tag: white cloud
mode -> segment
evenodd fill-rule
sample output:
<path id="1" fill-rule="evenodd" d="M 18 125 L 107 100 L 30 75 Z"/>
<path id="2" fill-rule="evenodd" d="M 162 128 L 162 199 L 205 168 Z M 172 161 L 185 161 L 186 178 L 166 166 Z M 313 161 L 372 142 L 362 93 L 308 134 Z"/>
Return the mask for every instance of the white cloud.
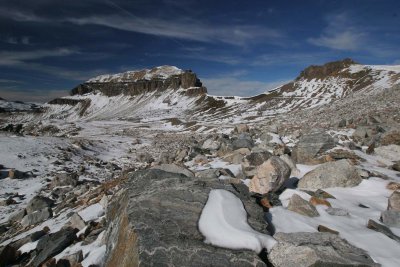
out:
<path id="1" fill-rule="evenodd" d="M 229 76 L 229 77 L 203 78 L 202 79 L 203 84 L 207 87 L 208 93 L 212 95 L 235 96 L 253 96 L 270 90 L 275 88 L 288 82 L 288 81 L 262 82 L 260 81 L 242 80 L 237 77 L 233 77 Z"/>
<path id="2" fill-rule="evenodd" d="M 0 51 L 0 66 L 15 66 L 24 65 L 28 61 L 35 60 L 48 57 L 60 57 L 80 53 L 76 50 L 67 48 L 57 48 L 59 49 L 47 50 L 42 50 L 24 51 L 20 52 L 12 51 Z"/>
<path id="3" fill-rule="evenodd" d="M 328 35 L 322 35 L 317 38 L 312 38 L 308 39 L 310 43 L 314 44 L 314 45 L 326 47 L 338 50 L 349 50 L 351 51 L 359 49 L 364 40 L 365 35 L 364 33 L 356 32 L 351 30 L 347 30 L 349 31 L 329 33 Z"/>
<path id="4" fill-rule="evenodd" d="M 322 32 L 320 36 L 311 38 L 308 39 L 308 42 L 314 45 L 319 46 L 325 47 L 337 50 L 352 51 L 359 50 L 364 46 L 368 35 L 367 32 L 360 27 L 352 20 L 348 14 L 343 13 L 332 15 L 325 17 L 328 22 L 327 26 Z"/>

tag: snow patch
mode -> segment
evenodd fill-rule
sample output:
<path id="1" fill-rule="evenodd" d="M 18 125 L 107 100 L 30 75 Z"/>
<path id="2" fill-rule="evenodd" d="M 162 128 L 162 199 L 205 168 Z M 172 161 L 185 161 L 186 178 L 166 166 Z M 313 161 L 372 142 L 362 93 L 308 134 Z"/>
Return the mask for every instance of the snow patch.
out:
<path id="1" fill-rule="evenodd" d="M 264 248 L 270 250 L 276 243 L 275 239 L 268 235 L 257 232 L 248 225 L 247 220 L 247 214 L 240 199 L 230 192 L 222 189 L 210 190 L 209 198 L 202 212 L 199 222 L 199 231 L 206 237 L 205 242 L 217 246 L 233 249 L 249 249 L 258 253 Z"/>

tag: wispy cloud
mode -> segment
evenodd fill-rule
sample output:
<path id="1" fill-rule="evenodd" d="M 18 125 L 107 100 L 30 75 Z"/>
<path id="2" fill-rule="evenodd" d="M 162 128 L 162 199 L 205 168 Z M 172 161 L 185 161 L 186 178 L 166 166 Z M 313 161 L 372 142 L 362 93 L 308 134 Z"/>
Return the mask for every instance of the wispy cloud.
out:
<path id="1" fill-rule="evenodd" d="M 29 70 L 45 73 L 54 76 L 77 81 L 80 81 L 88 79 L 96 75 L 101 74 L 106 71 L 102 69 L 95 69 L 88 71 L 71 70 L 55 66 L 47 65 L 35 62 L 36 61 L 44 58 L 59 57 L 64 57 L 73 55 L 77 55 L 81 53 L 79 50 L 70 48 L 56 48 L 58 49 L 46 50 L 37 50 L 16 52 L 14 51 L 0 51 L 0 67 L 8 67 L 20 69 Z"/>
<path id="2" fill-rule="evenodd" d="M 254 59 L 249 62 L 249 65 L 256 66 L 280 66 L 285 65 L 290 66 L 299 65 L 301 66 L 311 64 L 316 64 L 324 62 L 329 59 L 335 57 L 330 53 L 321 52 L 307 53 L 302 53 L 290 52 L 292 53 L 286 52 L 288 53 L 280 53 L 262 54 L 258 56 Z"/>
<path id="3" fill-rule="evenodd" d="M 347 13 L 341 13 L 332 15 L 325 17 L 328 22 L 327 26 L 322 32 L 320 36 L 308 39 L 308 42 L 314 45 L 319 46 L 325 47 L 337 50 L 352 51 L 359 49 L 365 44 L 366 39 L 368 36 L 367 32 L 361 28 L 356 26 Z"/>
<path id="4" fill-rule="evenodd" d="M 257 25 L 232 24 L 226 25 L 222 25 L 208 24 L 188 16 L 172 17 L 167 18 L 157 17 L 143 17 L 137 16 L 115 4 L 114 2 L 109 1 L 119 11 L 118 15 L 114 14 L 110 15 L 98 14 L 90 15 L 82 17 L 61 17 L 56 19 L 45 17 L 41 17 L 33 13 L 25 13 L 21 11 L 0 9 L 0 16 L 5 16 L 16 21 L 24 22 L 63 23 L 67 22 L 78 25 L 94 25 L 106 27 L 124 31 L 133 32 L 157 36 L 209 43 L 213 43 L 218 42 L 241 46 L 250 44 L 254 42 L 276 43 L 285 36 L 281 31 L 263 26 Z"/>
<path id="5" fill-rule="evenodd" d="M 93 16 L 81 18 L 67 18 L 66 21 L 80 25 L 98 25 L 126 31 L 134 32 L 158 36 L 205 42 L 219 42 L 237 45 L 244 45 L 248 42 L 253 41 L 275 41 L 275 39 L 282 37 L 282 34 L 276 30 L 266 28 L 255 25 L 239 25 L 215 26 L 203 24 L 190 18 L 180 18 L 175 20 L 158 18 L 147 18 L 120 16 Z"/>
<path id="6" fill-rule="evenodd" d="M 1 41 L 5 43 L 10 44 L 18 45 L 20 44 L 24 45 L 28 45 L 32 42 L 30 42 L 30 37 L 28 36 L 23 36 L 19 37 L 13 36 L 9 36 L 1 38 L 0 39 Z"/>
<path id="7" fill-rule="evenodd" d="M 59 49 L 45 50 L 21 51 L 22 52 L 10 51 L 0 51 L 0 66 L 23 66 L 29 61 L 50 57 L 60 57 L 67 56 L 80 53 L 79 51 L 74 49 L 66 48 L 57 48 Z"/>

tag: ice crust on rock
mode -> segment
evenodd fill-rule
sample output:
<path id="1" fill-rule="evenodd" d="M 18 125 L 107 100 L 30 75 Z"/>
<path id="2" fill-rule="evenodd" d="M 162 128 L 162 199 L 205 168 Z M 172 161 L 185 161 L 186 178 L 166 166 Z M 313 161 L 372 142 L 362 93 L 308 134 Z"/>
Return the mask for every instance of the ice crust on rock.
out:
<path id="1" fill-rule="evenodd" d="M 272 237 L 258 232 L 251 228 L 247 222 L 247 214 L 240 199 L 230 192 L 220 189 L 216 189 L 210 191 L 208 200 L 201 214 L 199 222 L 199 230 L 205 237 L 205 242 L 217 246 L 233 249 L 247 249 L 252 250 L 258 253 L 264 248 L 268 250 L 272 249 L 276 242 Z"/>

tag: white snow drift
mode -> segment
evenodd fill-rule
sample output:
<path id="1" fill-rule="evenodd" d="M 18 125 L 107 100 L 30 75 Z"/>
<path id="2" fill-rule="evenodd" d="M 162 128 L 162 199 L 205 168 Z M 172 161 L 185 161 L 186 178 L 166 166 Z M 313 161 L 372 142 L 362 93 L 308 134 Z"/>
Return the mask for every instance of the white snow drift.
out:
<path id="1" fill-rule="evenodd" d="M 268 251 L 275 245 L 276 241 L 270 236 L 257 232 L 248 225 L 247 220 L 247 214 L 240 199 L 230 192 L 222 189 L 215 189 L 210 192 L 208 201 L 203 209 L 199 222 L 199 226 L 200 232 L 206 237 L 205 242 L 217 246 L 233 249 L 249 249 L 258 253 L 265 247 Z"/>

